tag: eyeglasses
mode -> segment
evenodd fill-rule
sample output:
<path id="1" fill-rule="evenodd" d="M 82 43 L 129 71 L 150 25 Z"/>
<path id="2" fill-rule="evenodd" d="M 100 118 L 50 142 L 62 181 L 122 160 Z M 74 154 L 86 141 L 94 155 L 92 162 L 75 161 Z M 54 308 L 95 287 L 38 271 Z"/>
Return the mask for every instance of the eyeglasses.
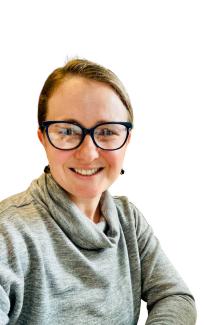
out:
<path id="1" fill-rule="evenodd" d="M 107 150 L 111 151 L 120 149 L 126 142 L 130 131 L 133 127 L 132 123 L 126 122 L 111 122 L 101 123 L 91 128 L 84 128 L 79 124 L 66 121 L 44 121 L 41 126 L 46 132 L 47 137 L 51 145 L 58 149 L 63 150 L 70 150 L 75 149 L 81 145 L 86 135 L 90 135 L 95 145 L 103 150 Z"/>

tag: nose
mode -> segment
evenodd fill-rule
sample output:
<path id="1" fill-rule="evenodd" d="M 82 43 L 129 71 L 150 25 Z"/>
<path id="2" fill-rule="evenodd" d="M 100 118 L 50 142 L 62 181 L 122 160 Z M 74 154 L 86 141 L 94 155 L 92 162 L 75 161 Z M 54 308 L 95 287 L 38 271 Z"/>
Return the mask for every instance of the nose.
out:
<path id="1" fill-rule="evenodd" d="M 89 163 L 99 157 L 99 148 L 97 148 L 92 139 L 90 135 L 86 135 L 82 143 L 79 147 L 75 149 L 75 157 L 79 160 L 81 160 L 87 163 Z"/>

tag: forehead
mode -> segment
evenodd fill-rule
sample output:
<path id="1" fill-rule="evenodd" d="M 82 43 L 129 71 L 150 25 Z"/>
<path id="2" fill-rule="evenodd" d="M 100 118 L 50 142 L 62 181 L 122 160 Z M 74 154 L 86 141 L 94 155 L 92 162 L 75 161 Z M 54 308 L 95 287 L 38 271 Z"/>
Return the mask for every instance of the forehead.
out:
<path id="1" fill-rule="evenodd" d="M 48 102 L 48 110 L 47 119 L 59 119 L 72 118 L 80 120 L 90 118 L 96 119 L 113 120 L 118 120 L 118 118 L 123 120 L 127 120 L 128 116 L 128 112 L 126 108 L 119 97 L 114 90 L 107 84 L 100 82 L 79 77 L 72 77 L 67 79 L 55 90 L 53 94 L 50 98 Z"/>

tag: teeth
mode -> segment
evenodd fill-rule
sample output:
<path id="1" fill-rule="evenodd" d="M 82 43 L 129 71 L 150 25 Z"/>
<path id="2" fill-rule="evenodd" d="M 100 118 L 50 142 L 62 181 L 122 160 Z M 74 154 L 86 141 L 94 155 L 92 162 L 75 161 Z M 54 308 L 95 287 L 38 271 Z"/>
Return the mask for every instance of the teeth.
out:
<path id="1" fill-rule="evenodd" d="M 90 175 L 88 176 L 95 174 L 97 171 L 98 173 L 99 168 L 87 169 L 80 169 L 74 168 L 74 171 L 79 174 L 84 175 Z"/>

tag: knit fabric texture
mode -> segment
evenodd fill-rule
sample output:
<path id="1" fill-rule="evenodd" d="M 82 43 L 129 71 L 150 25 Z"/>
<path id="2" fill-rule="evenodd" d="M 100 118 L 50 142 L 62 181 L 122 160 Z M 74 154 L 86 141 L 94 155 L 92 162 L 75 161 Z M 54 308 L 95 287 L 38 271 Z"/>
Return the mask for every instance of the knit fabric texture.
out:
<path id="1" fill-rule="evenodd" d="M 50 173 L 44 174 L 34 181 L 26 191 L 9 198 L 0 203 L 0 325 L 44 325 L 81 324 L 126 325 L 137 324 L 139 316 L 141 299 L 147 302 L 148 316 L 146 325 L 194 325 L 196 317 L 194 300 L 189 290 L 162 250 L 158 241 L 148 223 L 138 209 L 124 197 L 112 197 L 108 191 L 104 192 L 100 201 L 100 206 L 103 217 L 99 223 L 95 224 L 83 214 L 75 204 L 68 198 L 68 194 L 55 182 Z"/>

